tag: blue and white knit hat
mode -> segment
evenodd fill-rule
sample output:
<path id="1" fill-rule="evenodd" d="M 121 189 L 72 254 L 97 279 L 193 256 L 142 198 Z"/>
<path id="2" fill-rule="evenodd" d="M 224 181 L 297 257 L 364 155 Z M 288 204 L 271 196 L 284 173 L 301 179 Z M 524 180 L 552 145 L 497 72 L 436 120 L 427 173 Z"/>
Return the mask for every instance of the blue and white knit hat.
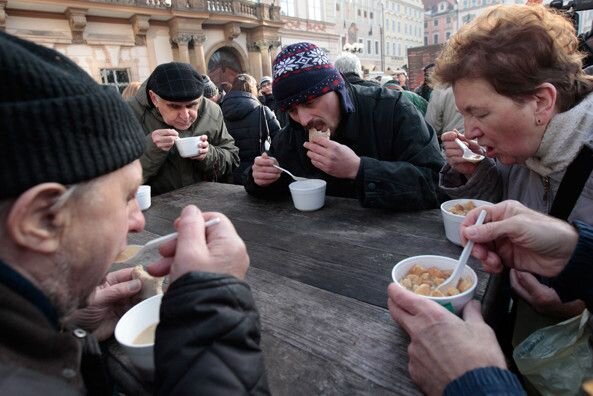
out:
<path id="1" fill-rule="evenodd" d="M 281 111 L 286 111 L 297 104 L 304 103 L 332 91 L 339 92 L 343 98 L 349 98 L 344 80 L 338 71 L 329 60 L 324 51 L 312 43 L 302 42 L 287 46 L 278 54 L 273 63 L 273 95 Z"/>

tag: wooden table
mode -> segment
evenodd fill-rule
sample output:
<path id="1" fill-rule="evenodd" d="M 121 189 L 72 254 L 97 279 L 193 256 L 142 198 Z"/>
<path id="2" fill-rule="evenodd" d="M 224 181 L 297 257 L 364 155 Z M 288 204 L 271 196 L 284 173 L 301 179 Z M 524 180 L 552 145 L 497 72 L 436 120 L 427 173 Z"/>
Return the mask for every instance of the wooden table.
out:
<path id="1" fill-rule="evenodd" d="M 431 254 L 458 257 L 462 249 L 446 240 L 439 210 L 403 213 L 363 208 L 353 199 L 327 197 L 325 207 L 315 212 L 300 212 L 294 208 L 291 201 L 273 202 L 261 200 L 247 195 L 242 186 L 213 183 L 202 183 L 152 198 L 152 207 L 145 212 L 146 224 L 144 233 L 130 235 L 129 243 L 143 243 L 152 238 L 174 231 L 172 223 L 185 205 L 194 204 L 204 211 L 219 211 L 228 216 L 245 242 L 251 259 L 251 265 L 246 280 L 250 284 L 260 313 L 262 325 L 262 342 L 271 390 L 274 395 L 353 394 L 420 394 L 407 373 L 407 354 L 408 336 L 392 320 L 388 311 L 386 289 L 391 280 L 391 268 L 399 261 L 409 256 Z M 488 277 L 473 258 L 469 264 L 478 272 L 479 282 L 476 295 L 480 298 L 484 295 Z"/>

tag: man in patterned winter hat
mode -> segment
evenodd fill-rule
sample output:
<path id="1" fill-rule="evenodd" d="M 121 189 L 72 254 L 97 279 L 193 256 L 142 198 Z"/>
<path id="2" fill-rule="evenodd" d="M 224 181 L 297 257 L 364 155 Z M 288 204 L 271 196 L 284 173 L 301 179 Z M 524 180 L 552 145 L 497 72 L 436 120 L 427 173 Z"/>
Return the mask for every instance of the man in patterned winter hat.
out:
<path id="1" fill-rule="evenodd" d="M 257 157 L 245 175 L 245 189 L 252 195 L 273 199 L 288 195 L 290 178 L 272 166 L 278 163 L 296 175 L 327 180 L 327 195 L 357 198 L 364 207 L 388 208 L 401 211 L 434 208 L 439 204 L 437 185 L 439 172 L 443 161 L 434 132 L 409 100 L 396 91 L 372 87 L 355 86 L 346 82 L 321 49 L 313 44 L 304 42 L 286 46 L 273 62 L 273 93 L 280 109 L 289 113 L 290 121 L 284 130 L 273 140 L 271 150 Z"/>

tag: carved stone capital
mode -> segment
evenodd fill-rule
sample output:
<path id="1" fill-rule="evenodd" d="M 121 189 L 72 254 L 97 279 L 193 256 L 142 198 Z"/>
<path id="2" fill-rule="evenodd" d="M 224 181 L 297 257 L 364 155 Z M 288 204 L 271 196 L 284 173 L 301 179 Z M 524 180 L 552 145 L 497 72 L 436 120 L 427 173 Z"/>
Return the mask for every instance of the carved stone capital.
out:
<path id="1" fill-rule="evenodd" d="M 85 9 L 69 8 L 65 10 L 65 15 L 67 16 L 72 34 L 72 42 L 75 44 L 82 44 L 85 42 L 83 37 L 84 31 L 87 25 L 86 14 L 88 10 Z"/>
<path id="2" fill-rule="evenodd" d="M 131 17 L 130 21 L 132 25 L 135 38 L 135 44 L 139 46 L 146 45 L 146 35 L 150 26 L 149 19 L 150 21 L 150 16 L 144 15 L 138 15 L 138 14 Z"/>
<path id="3" fill-rule="evenodd" d="M 271 40 L 265 39 L 261 40 L 259 40 L 254 43 L 254 44 L 261 52 L 265 52 L 269 51 L 272 46 L 272 44 Z"/>
<path id="4" fill-rule="evenodd" d="M 203 45 L 203 44 L 206 40 L 206 35 L 201 33 L 195 33 L 191 35 L 194 43 L 194 45 Z"/>
<path id="5" fill-rule="evenodd" d="M 176 45 L 179 46 L 188 46 L 190 42 L 192 39 L 192 34 L 188 33 L 178 33 L 177 35 L 171 38 L 171 42 Z"/>
<path id="6" fill-rule="evenodd" d="M 239 23 L 235 22 L 229 22 L 231 23 L 227 23 L 224 27 L 224 31 L 225 37 L 226 39 L 231 41 L 239 36 L 241 32 L 240 25 Z"/>

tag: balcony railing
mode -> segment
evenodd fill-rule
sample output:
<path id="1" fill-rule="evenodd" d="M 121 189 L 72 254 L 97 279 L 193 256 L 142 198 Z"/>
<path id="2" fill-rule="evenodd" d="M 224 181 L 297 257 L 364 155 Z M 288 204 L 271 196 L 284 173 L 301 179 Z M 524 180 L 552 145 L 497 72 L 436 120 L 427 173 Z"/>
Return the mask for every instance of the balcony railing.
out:
<path id="1" fill-rule="evenodd" d="M 89 2 L 102 3 L 151 8 L 170 9 L 184 10 L 186 11 L 190 10 L 198 12 L 204 12 L 252 17 L 258 19 L 279 19 L 279 7 L 275 7 L 245 0 L 88 0 Z"/>

